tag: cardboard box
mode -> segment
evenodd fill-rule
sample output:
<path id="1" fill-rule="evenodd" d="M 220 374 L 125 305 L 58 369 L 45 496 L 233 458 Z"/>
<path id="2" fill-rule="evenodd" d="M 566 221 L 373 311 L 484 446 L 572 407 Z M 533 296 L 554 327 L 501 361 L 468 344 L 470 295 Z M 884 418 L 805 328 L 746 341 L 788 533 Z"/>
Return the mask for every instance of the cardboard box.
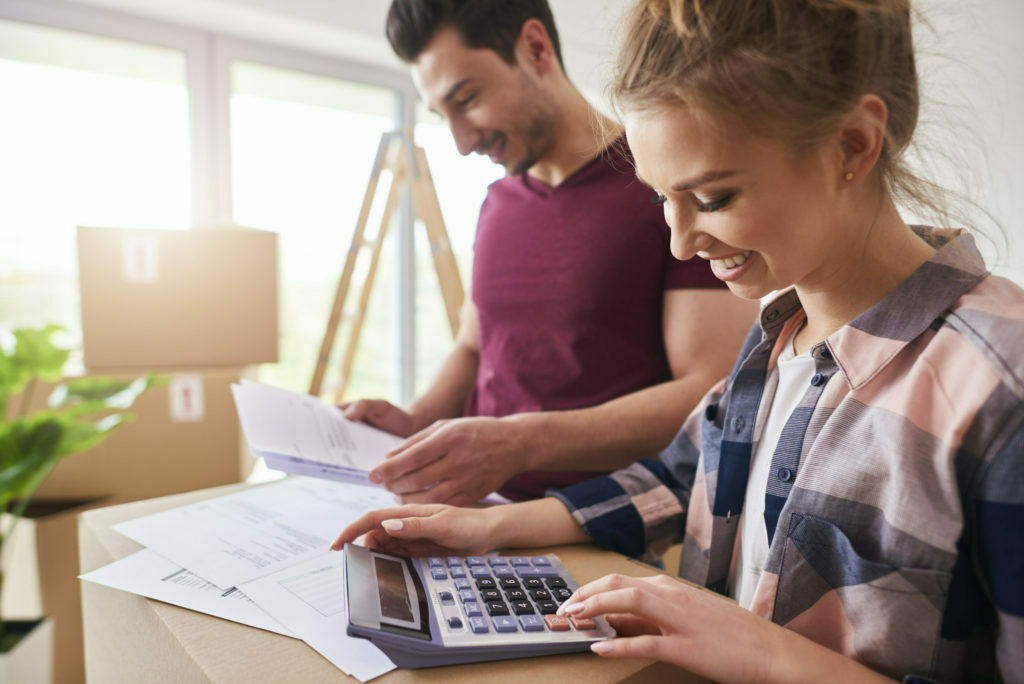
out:
<path id="1" fill-rule="evenodd" d="M 84 501 L 52 501 L 33 499 L 24 517 L 4 544 L 2 562 L 5 573 L 3 591 L 0 597 L 4 620 L 33 620 L 49 616 L 53 632 L 53 650 L 52 665 L 53 681 L 62 684 L 75 684 L 85 681 L 81 601 L 77 578 L 79 561 L 77 527 L 78 513 L 103 504 L 103 500 Z M 11 517 L 5 513 L 0 520 L 5 530 Z"/>
<path id="2" fill-rule="evenodd" d="M 277 234 L 245 228 L 180 230 L 124 229 L 78 227 L 78 245 L 82 324 L 86 368 L 172 368 L 241 366 L 278 360 Z"/>
<path id="3" fill-rule="evenodd" d="M 37 491 L 37 496 L 49 498 L 76 498 L 111 497 L 120 502 L 149 498 L 242 481 L 248 476 L 254 462 L 242 435 L 230 388 L 250 371 L 235 368 L 164 372 L 171 379 L 167 385 L 153 388 L 139 398 L 130 410 L 137 417 L 134 422 L 118 427 L 97 448 L 62 459 Z M 35 389 L 31 404 L 36 409 L 45 405 L 53 386 L 41 385 Z M 89 374 L 127 379 L 138 377 L 139 371 L 113 370 Z M 10 406 L 20 405 L 20 397 L 9 401 Z"/>
<path id="4" fill-rule="evenodd" d="M 83 581 L 82 589 L 87 674 L 89 681 L 109 683 L 124 682 L 332 682 L 354 681 L 300 641 Z M 505 684 L 547 682 L 599 684 L 605 682 L 706 682 L 681 669 L 648 660 L 607 660 L 585 653 L 416 670 L 395 670 L 374 681 L 383 684 L 414 682 L 474 683 L 493 681 Z M 138 544 L 110 529 L 115 523 L 236 491 L 252 485 L 237 485 L 89 511 L 79 519 L 81 573 L 88 572 L 141 549 Z M 658 574 L 655 568 L 586 544 L 530 552 L 556 552 L 577 581 L 588 582 L 613 571 L 640 577 Z"/>

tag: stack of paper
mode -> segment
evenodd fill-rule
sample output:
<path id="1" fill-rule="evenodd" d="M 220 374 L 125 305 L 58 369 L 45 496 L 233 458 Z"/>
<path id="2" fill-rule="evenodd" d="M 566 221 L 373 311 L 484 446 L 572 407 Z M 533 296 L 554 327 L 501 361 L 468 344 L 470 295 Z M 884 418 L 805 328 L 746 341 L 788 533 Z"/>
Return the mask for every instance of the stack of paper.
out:
<path id="1" fill-rule="evenodd" d="M 341 555 L 328 549 L 338 532 L 365 512 L 394 504 L 392 496 L 383 490 L 302 477 L 285 480 L 118 524 L 113 528 L 148 548 L 88 574 L 83 579 L 303 640 L 346 673 L 365 682 L 394 668 L 390 660 L 368 641 L 346 636 L 347 617 Z"/>
<path id="2" fill-rule="evenodd" d="M 238 413 L 246 439 L 254 455 L 265 459 L 268 467 L 290 473 L 369 485 L 368 471 L 381 462 L 388 451 L 402 442 L 401 438 L 365 424 L 345 419 L 338 407 L 324 403 L 318 398 L 250 381 L 232 387 Z"/>

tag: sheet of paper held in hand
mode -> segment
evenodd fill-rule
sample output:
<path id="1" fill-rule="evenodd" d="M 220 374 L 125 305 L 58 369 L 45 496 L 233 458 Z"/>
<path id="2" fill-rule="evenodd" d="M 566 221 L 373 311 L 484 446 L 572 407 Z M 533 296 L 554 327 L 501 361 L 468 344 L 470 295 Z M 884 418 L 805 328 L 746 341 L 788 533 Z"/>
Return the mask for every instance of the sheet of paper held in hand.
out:
<path id="1" fill-rule="evenodd" d="M 255 602 L 332 663 L 348 674 L 364 682 L 396 668 L 385 654 L 367 640 L 347 636 L 347 615 L 342 552 L 329 552 L 276 573 L 242 585 L 241 589 Z"/>
<path id="2" fill-rule="evenodd" d="M 318 398 L 250 381 L 245 381 L 240 385 L 231 385 L 236 406 L 246 439 L 254 455 L 265 458 L 268 467 L 292 473 L 370 485 L 367 472 L 381 462 L 387 452 L 402 442 L 401 438 L 365 424 L 345 419 L 338 407 L 325 403 Z"/>
<path id="3" fill-rule="evenodd" d="M 395 505 L 393 496 L 385 490 L 312 478 L 296 477 L 116 524 L 114 529 L 189 571 L 225 590 L 325 553 L 341 530 L 365 512 Z"/>
<path id="4" fill-rule="evenodd" d="M 136 594 L 243 624 L 292 637 L 296 635 L 270 616 L 242 592 L 237 589 L 224 590 L 167 560 L 151 550 L 145 549 L 79 577 L 84 580 Z"/>

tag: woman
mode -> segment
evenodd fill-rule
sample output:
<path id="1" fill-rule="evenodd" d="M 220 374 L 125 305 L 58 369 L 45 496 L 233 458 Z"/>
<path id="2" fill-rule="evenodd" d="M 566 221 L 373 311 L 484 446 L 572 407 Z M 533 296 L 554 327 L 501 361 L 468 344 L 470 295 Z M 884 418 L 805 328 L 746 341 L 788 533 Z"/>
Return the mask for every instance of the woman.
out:
<path id="1" fill-rule="evenodd" d="M 968 232 L 910 227 L 902 220 L 894 199 L 928 200 L 930 186 L 908 174 L 900 158 L 914 131 L 919 103 L 907 0 L 643 0 L 633 11 L 614 86 L 639 178 L 661 194 L 677 259 L 700 255 L 736 294 L 753 299 L 784 289 L 765 306 L 729 378 L 712 391 L 658 460 L 647 461 L 532 502 L 477 511 L 439 506 L 411 506 L 370 513 L 340 534 L 336 547 L 365 533 L 367 544 L 398 554 L 433 555 L 589 541 L 631 555 L 654 559 L 672 543 L 683 541 L 680 577 L 737 599 L 736 605 L 668 578 L 606 577 L 580 588 L 560 610 L 579 617 L 607 615 L 621 637 L 592 646 L 605 657 L 655 657 L 719 681 L 878 680 L 895 677 L 1024 679 L 1024 356 L 1019 343 L 1024 317 L 1024 291 L 987 273 Z"/>

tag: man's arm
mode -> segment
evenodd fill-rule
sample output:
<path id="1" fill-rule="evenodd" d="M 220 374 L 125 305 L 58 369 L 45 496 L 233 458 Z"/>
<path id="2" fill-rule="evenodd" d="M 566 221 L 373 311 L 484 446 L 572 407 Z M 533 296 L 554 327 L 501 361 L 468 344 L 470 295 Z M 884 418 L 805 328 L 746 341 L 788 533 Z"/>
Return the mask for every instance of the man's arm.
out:
<path id="1" fill-rule="evenodd" d="M 669 444 L 685 419 L 712 385 L 729 373 L 758 309 L 757 302 L 742 300 L 726 290 L 670 290 L 665 293 L 663 326 L 666 350 L 674 379 L 618 398 L 591 408 L 559 412 L 533 413 L 511 416 L 506 420 L 523 422 L 524 433 L 535 436 L 528 469 L 611 470 L 627 466 L 641 458 L 652 457 Z"/>

